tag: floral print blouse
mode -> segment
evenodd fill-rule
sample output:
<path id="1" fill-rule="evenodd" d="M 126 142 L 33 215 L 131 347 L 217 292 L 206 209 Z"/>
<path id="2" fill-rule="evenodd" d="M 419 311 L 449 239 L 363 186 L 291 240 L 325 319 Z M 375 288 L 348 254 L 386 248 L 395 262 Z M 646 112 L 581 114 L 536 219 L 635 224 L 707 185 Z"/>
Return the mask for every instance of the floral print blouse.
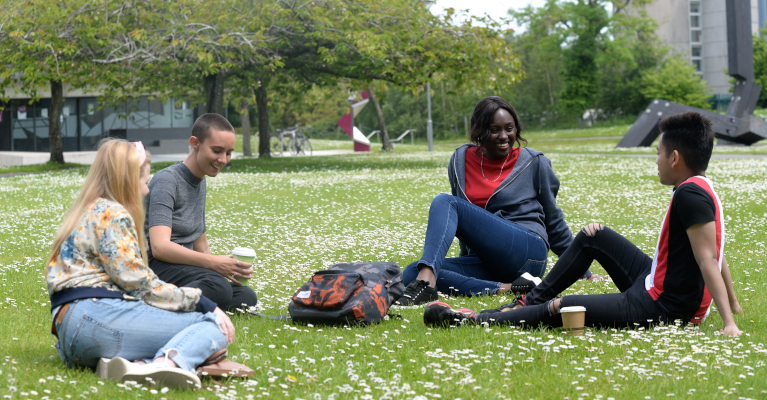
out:
<path id="1" fill-rule="evenodd" d="M 62 244 L 58 256 L 51 260 L 46 269 L 46 278 L 49 295 L 66 289 L 82 287 L 94 288 L 98 287 L 122 292 L 125 300 L 141 300 L 152 306 L 171 311 L 194 311 L 201 296 L 201 289 L 180 287 L 161 281 L 145 264 L 140 252 L 134 219 L 120 203 L 100 198 L 87 207 L 82 216 L 80 223 Z"/>

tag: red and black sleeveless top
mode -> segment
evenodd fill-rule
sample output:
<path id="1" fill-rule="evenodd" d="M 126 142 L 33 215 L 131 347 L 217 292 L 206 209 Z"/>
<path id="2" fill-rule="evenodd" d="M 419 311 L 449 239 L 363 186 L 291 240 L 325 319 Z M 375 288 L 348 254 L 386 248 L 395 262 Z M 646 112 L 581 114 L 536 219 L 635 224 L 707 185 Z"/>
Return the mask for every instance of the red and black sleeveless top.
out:
<path id="1" fill-rule="evenodd" d="M 712 298 L 705 285 L 702 274 L 694 256 L 689 238 L 686 231 L 693 225 L 714 221 L 716 225 L 716 241 L 717 259 L 720 270 L 722 266 L 725 232 L 722 206 L 710 180 L 702 176 L 695 176 L 686 180 L 675 189 L 667 212 L 663 219 L 650 274 L 646 277 L 645 286 L 651 296 L 670 318 L 679 318 L 699 325 L 709 314 Z"/>

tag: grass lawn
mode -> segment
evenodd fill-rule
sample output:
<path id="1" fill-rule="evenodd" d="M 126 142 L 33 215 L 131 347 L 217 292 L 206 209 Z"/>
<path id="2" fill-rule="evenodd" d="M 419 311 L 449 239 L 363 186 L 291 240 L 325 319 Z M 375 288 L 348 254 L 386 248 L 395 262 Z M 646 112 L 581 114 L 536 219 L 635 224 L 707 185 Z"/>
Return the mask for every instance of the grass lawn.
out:
<path id="1" fill-rule="evenodd" d="M 88 168 L 80 164 L 76 164 L 70 163 L 60 164 L 53 162 L 48 162 L 43 164 L 38 164 L 19 166 L 12 166 L 0 167 L 0 175 L 20 173 L 35 173 L 70 169 L 75 168 Z"/>
<path id="2" fill-rule="evenodd" d="M 560 130 L 541 130 L 523 131 L 522 136 L 528 140 L 529 146 L 547 153 L 565 153 L 608 154 L 616 155 L 625 154 L 655 154 L 656 143 L 652 147 L 615 149 L 615 147 L 623 136 L 627 133 L 632 125 L 617 125 L 613 126 Z M 762 155 L 767 154 L 767 143 L 758 142 L 751 146 L 721 146 L 715 148 L 714 154 L 758 154 Z M 350 139 L 344 136 L 344 140 L 319 139 L 311 139 L 313 150 L 321 150 L 352 149 L 353 145 Z M 395 152 L 399 153 L 410 152 L 422 152 L 427 150 L 427 143 L 424 137 L 417 137 L 414 145 L 410 145 L 409 137 L 401 144 L 395 144 Z M 438 139 L 434 141 L 434 151 L 452 151 L 459 145 L 465 142 L 461 137 L 450 139 Z M 242 135 L 237 135 L 237 143 L 236 148 L 238 152 L 242 152 Z M 374 141 L 371 145 L 371 151 L 377 152 L 380 148 L 380 143 Z M 254 155 L 257 140 L 251 139 L 251 147 Z"/>
<path id="3" fill-rule="evenodd" d="M 306 327 L 239 314 L 232 317 L 238 335 L 230 349 L 230 357 L 257 370 L 251 380 L 230 380 L 220 392 L 169 392 L 102 381 L 89 371 L 67 369 L 56 353 L 50 333 L 50 309 L 42 271 L 51 238 L 84 180 L 84 168 L 0 179 L 0 395 L 15 399 L 101 398 L 352 399 L 406 398 L 517 399 L 568 399 L 767 398 L 767 322 L 766 275 L 764 269 L 767 216 L 767 159 L 712 160 L 709 173 L 725 206 L 727 229 L 727 255 L 744 314 L 734 317 L 745 335 L 737 339 L 717 336 L 723 322 L 715 311 L 699 329 L 667 325 L 648 330 L 616 329 L 590 330 L 583 337 L 567 337 L 559 330 L 471 326 L 449 329 L 429 329 L 422 323 L 422 308 L 395 309 L 403 317 L 367 327 Z M 255 278 L 251 280 L 265 314 L 285 313 L 288 300 L 312 272 L 342 261 L 397 261 L 403 268 L 420 257 L 430 201 L 437 193 L 449 191 L 446 167 L 453 145 L 441 143 L 432 154 L 402 144 L 394 155 L 377 153 L 319 157 L 233 160 L 233 168 L 208 181 L 207 222 L 212 251 L 226 255 L 235 246 L 250 246 L 258 252 Z M 552 154 L 550 158 L 562 184 L 558 199 L 573 230 L 591 221 L 603 222 L 634 241 L 645 252 L 653 254 L 659 224 L 668 204 L 670 189 L 659 184 L 653 159 Z M 445 297 L 450 304 L 478 309 L 494 307 L 512 299 L 508 297 Z M 617 291 L 610 281 L 577 283 L 568 293 L 607 293 Z M 544 138 L 557 139 L 557 133 L 529 132 L 532 147 L 549 149 Z"/>

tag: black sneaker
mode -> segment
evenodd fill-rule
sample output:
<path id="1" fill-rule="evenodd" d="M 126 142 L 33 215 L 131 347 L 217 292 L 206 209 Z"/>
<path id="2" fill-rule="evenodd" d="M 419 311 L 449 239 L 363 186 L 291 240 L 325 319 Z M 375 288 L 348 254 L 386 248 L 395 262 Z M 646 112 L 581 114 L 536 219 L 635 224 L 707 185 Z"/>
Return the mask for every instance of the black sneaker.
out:
<path id="1" fill-rule="evenodd" d="M 510 303 L 504 304 L 494 309 L 481 310 L 480 314 L 505 312 L 521 308 L 526 306 L 525 299 L 526 295 L 519 295 L 514 301 Z"/>
<path id="2" fill-rule="evenodd" d="M 438 293 L 436 289 L 429 286 L 427 281 L 419 280 L 414 280 L 406 287 L 403 296 L 395 302 L 396 305 L 405 306 L 419 305 L 433 301 L 438 300 Z"/>
<path id="3" fill-rule="evenodd" d="M 466 308 L 454 309 L 447 304 L 442 302 L 437 301 L 429 303 L 425 308 L 424 313 L 424 321 L 426 325 L 457 326 L 465 323 L 474 321 L 475 313 L 473 310 Z"/>
<path id="4" fill-rule="evenodd" d="M 510 291 L 514 293 L 519 295 L 528 293 L 534 289 L 537 285 L 541 283 L 542 279 L 533 276 L 526 272 L 519 277 L 511 283 L 511 287 Z"/>

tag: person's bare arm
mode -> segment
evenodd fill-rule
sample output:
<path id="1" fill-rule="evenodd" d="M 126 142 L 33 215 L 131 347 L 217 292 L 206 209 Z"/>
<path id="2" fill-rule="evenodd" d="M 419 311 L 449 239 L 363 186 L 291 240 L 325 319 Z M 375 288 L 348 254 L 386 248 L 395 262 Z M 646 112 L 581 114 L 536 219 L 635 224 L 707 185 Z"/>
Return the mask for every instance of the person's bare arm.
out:
<path id="1" fill-rule="evenodd" d="M 194 251 L 199 252 L 204 254 L 208 254 L 212 255 L 207 238 L 206 232 L 203 232 L 201 236 L 193 243 L 193 247 Z"/>
<path id="2" fill-rule="evenodd" d="M 153 257 L 169 263 L 190 265 L 208 269 L 215 271 L 232 281 L 239 284 L 235 277 L 250 279 L 250 272 L 251 264 L 237 260 L 229 256 L 220 256 L 212 255 L 208 245 L 207 238 L 204 233 L 193 245 L 194 251 L 171 241 L 171 228 L 163 225 L 157 225 L 149 228 L 149 238 Z"/>
<path id="3" fill-rule="evenodd" d="M 733 284 L 730 272 L 727 261 L 726 256 L 723 257 L 722 270 L 721 272 L 727 292 L 730 308 L 733 314 L 742 314 L 743 310 L 739 304 L 735 293 Z"/>
<path id="4" fill-rule="evenodd" d="M 723 320 L 724 326 L 722 333 L 726 335 L 737 336 L 742 334 L 735 323 L 728 298 L 728 292 L 724 281 L 723 274 L 720 272 L 717 260 L 716 231 L 715 222 L 714 221 L 694 225 L 687 229 L 687 233 L 690 240 L 692 249 L 696 260 L 702 273 L 705 284 L 714 301 Z"/>

